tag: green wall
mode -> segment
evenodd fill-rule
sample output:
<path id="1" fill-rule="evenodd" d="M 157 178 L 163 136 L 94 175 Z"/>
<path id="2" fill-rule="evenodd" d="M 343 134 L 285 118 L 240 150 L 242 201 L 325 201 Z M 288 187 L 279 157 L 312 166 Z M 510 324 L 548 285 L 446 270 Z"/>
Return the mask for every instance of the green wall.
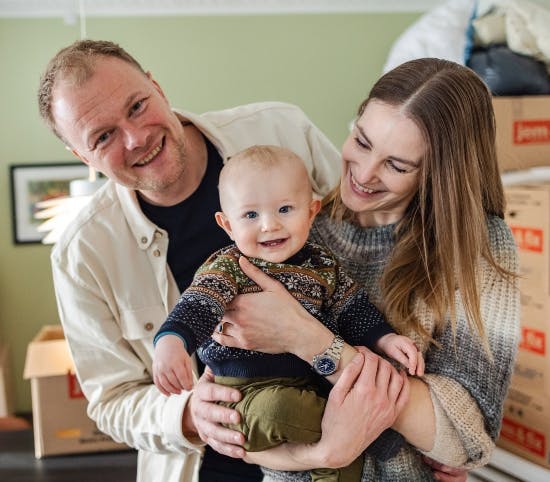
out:
<path id="1" fill-rule="evenodd" d="M 87 19 L 87 34 L 89 38 L 114 40 L 135 55 L 145 68 L 151 71 L 175 106 L 199 112 L 262 100 L 281 100 L 299 104 L 319 127 L 340 147 L 356 108 L 380 73 L 392 43 L 420 14 L 410 13 L 389 14 L 232 16 L 98 18 Z M 1 61 L 0 93 L 0 225 L 4 227 L 0 232 L 0 339 L 11 344 L 11 358 L 16 389 L 16 410 L 20 413 L 31 408 L 29 382 L 21 380 L 27 343 L 43 324 L 58 323 L 49 265 L 50 247 L 39 245 L 13 245 L 10 215 L 9 164 L 72 160 L 63 146 L 42 124 L 37 113 L 36 94 L 39 76 L 51 56 L 59 49 L 79 38 L 79 25 L 66 25 L 61 18 L 48 19 L 0 19 L 0 57 Z"/>

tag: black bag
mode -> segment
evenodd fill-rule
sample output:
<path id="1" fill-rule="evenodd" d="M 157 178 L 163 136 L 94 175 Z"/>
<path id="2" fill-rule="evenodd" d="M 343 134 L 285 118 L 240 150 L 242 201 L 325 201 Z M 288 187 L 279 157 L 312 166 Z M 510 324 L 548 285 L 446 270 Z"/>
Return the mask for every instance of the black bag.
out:
<path id="1" fill-rule="evenodd" d="M 472 69 L 483 79 L 494 95 L 508 96 L 515 95 L 541 95 L 550 94 L 550 78 L 545 64 L 531 57 L 518 54 L 512 51 L 506 45 L 495 45 L 487 48 L 479 49 L 473 51 L 467 64 Z"/>

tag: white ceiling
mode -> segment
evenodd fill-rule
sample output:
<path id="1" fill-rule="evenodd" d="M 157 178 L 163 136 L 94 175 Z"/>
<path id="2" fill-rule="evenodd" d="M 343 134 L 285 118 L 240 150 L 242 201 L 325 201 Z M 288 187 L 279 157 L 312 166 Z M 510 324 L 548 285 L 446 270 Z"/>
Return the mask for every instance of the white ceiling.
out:
<path id="1" fill-rule="evenodd" d="M 0 0 L 0 18 L 35 17 L 71 17 L 80 13 L 81 9 L 86 16 L 182 15 L 249 14 L 297 13 L 342 13 L 365 12 L 422 12 L 444 2 L 440 0 L 276 0 Z"/>

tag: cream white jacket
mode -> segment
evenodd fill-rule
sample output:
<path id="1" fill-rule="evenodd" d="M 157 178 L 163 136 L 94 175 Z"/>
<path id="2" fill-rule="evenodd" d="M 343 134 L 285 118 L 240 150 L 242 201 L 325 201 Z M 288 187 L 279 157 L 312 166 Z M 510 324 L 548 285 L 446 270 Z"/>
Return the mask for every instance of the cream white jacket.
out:
<path id="1" fill-rule="evenodd" d="M 181 432 L 181 417 L 191 392 L 167 397 L 161 394 L 152 383 L 153 336 L 175 304 L 180 294 L 166 261 L 168 242 L 167 233 L 150 222 L 141 212 L 135 192 L 109 181 L 78 216 L 53 249 L 51 257 L 55 289 L 60 316 L 83 390 L 89 402 L 88 413 L 102 431 L 139 450 L 137 481 L 196 482 L 202 453 L 201 442 L 186 439 Z M 300 109 L 288 104 L 269 102 L 238 107 L 233 109 L 199 115 L 176 111 L 180 117 L 190 120 L 209 138 L 224 159 L 253 144 L 276 144 L 290 148 L 303 158 L 312 177 L 314 189 L 319 195 L 324 195 L 336 184 L 340 169 L 340 154 L 323 134 L 311 123 Z"/>

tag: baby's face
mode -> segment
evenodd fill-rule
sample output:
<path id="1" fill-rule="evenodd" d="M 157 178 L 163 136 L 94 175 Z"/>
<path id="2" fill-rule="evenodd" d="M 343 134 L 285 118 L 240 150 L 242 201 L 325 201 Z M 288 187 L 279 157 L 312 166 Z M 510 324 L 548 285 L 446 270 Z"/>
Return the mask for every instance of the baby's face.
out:
<path id="1" fill-rule="evenodd" d="M 307 181 L 307 174 L 301 170 L 278 166 L 267 169 L 255 169 L 243 170 L 227 184 L 222 194 L 225 223 L 224 228 L 245 256 L 259 258 L 275 263 L 283 262 L 298 252 L 307 240 L 312 222 L 321 202 L 312 199 L 311 189 Z"/>

